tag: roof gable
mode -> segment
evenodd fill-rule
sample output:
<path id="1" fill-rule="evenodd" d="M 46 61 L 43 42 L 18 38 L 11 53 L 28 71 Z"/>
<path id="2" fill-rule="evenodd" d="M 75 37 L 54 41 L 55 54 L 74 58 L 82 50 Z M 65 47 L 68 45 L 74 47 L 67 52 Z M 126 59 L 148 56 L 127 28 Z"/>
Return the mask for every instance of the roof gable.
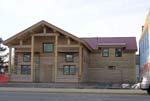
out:
<path id="1" fill-rule="evenodd" d="M 54 30 L 61 33 L 62 34 L 71 38 L 79 42 L 80 43 L 81 43 L 86 46 L 89 50 L 92 50 L 92 48 L 83 40 L 75 36 L 70 33 L 59 28 L 43 20 L 33 25 L 26 29 L 11 37 L 3 42 L 6 46 L 7 45 L 16 39 L 22 36 L 26 36 L 28 32 L 29 33 L 33 33 L 33 29 L 34 30 L 40 26 L 46 26 L 53 29 Z"/>

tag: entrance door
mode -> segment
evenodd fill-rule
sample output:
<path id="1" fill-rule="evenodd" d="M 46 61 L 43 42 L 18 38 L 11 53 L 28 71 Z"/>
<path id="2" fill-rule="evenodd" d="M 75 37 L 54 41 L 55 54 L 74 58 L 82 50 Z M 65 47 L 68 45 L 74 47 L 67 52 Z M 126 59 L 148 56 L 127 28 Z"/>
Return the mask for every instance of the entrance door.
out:
<path id="1" fill-rule="evenodd" d="M 46 83 L 48 83 L 52 81 L 52 65 L 46 65 L 42 68 L 43 70 L 43 80 L 42 81 Z"/>

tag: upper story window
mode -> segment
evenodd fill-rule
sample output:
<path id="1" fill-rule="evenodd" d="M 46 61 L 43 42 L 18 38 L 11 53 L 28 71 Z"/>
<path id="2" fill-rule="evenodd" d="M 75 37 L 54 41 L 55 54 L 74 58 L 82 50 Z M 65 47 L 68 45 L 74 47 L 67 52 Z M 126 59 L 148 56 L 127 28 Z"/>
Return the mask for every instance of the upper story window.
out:
<path id="1" fill-rule="evenodd" d="M 66 53 L 65 58 L 66 62 L 73 62 L 74 58 L 73 54 L 71 53 Z"/>
<path id="2" fill-rule="evenodd" d="M 26 62 L 30 62 L 31 60 L 31 53 L 27 52 L 29 53 L 24 53 L 23 57 L 23 61 Z"/>
<path id="3" fill-rule="evenodd" d="M 53 52 L 54 50 L 54 44 L 52 43 L 43 43 L 43 52 Z"/>
<path id="4" fill-rule="evenodd" d="M 102 54 L 103 57 L 108 57 L 109 55 L 109 48 L 104 48 Z"/>
<path id="5" fill-rule="evenodd" d="M 122 55 L 122 49 L 120 48 L 116 48 L 115 51 L 115 56 L 117 57 L 121 57 Z"/>

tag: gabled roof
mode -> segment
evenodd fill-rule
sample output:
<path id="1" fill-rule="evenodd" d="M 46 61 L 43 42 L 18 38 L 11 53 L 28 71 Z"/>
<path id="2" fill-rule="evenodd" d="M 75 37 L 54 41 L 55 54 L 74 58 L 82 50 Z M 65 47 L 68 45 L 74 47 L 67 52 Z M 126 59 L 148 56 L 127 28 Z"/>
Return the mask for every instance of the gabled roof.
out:
<path id="1" fill-rule="evenodd" d="M 103 45 L 108 46 L 106 45 L 113 46 L 118 46 L 116 45 L 120 46 L 120 45 L 124 46 L 126 50 L 138 51 L 137 50 L 136 38 L 134 37 L 94 37 L 92 38 L 80 38 L 86 41 L 92 48 L 96 50 L 97 49 L 99 48 L 97 47 L 102 47 Z"/>
<path id="2" fill-rule="evenodd" d="M 7 45 L 19 37 L 24 36 L 29 32 L 31 32 L 36 28 L 42 25 L 48 26 L 49 27 L 55 30 L 56 31 L 60 32 L 60 33 L 65 35 L 81 43 L 86 46 L 89 50 L 93 50 L 92 49 L 89 44 L 88 44 L 83 40 L 75 36 L 70 33 L 59 28 L 43 20 L 39 22 L 26 29 L 11 37 L 3 42 L 3 44 Z"/>

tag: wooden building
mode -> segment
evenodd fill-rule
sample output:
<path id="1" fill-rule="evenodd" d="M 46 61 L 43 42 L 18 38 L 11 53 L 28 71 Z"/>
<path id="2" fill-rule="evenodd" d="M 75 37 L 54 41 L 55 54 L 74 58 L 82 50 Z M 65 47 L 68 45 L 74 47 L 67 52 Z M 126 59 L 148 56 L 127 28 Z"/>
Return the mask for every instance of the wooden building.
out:
<path id="1" fill-rule="evenodd" d="M 4 44 L 9 47 L 9 67 L 10 81 L 13 82 L 72 82 L 135 82 L 135 53 L 137 49 L 136 42 L 136 37 L 125 37 L 99 38 L 101 37 L 93 38 L 79 38 L 51 24 L 45 21 L 41 21 L 37 23 L 17 34 L 4 41 Z"/>

